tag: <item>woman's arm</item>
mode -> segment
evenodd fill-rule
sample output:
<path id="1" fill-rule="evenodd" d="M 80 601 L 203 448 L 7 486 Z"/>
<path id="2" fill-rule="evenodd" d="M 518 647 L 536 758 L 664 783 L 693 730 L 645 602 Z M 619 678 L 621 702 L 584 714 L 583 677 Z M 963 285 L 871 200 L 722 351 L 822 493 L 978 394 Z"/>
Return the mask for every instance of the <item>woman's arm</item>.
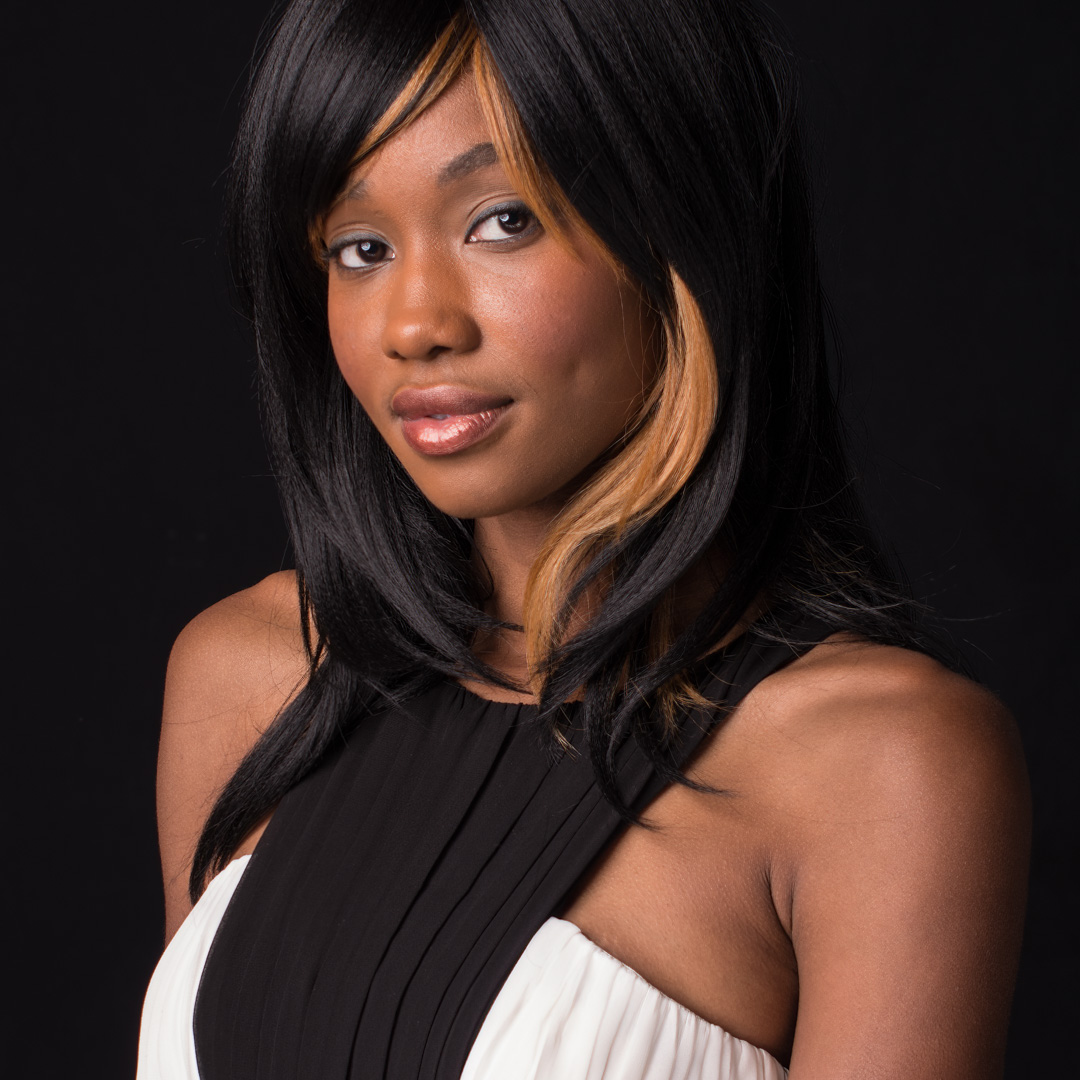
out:
<path id="1" fill-rule="evenodd" d="M 166 902 L 166 942 L 171 938 L 189 911 L 188 878 L 196 843 L 217 795 L 254 742 L 302 684 L 308 671 L 300 634 L 295 574 L 286 571 L 266 578 L 257 585 L 225 599 L 198 615 L 178 636 L 168 663 L 157 776 L 157 813 Z M 243 854 L 253 849 L 265 821 L 234 854 Z"/>
<path id="2" fill-rule="evenodd" d="M 1029 790 L 1019 742 L 1009 713 L 990 693 L 923 657 L 900 650 L 870 647 L 839 656 L 832 675 L 822 674 L 791 724 L 800 769 L 788 771 L 786 862 L 789 930 L 797 957 L 800 995 L 790 1080 L 988 1080 L 1001 1075 L 1007 1025 L 1023 925 L 1030 826 Z"/>

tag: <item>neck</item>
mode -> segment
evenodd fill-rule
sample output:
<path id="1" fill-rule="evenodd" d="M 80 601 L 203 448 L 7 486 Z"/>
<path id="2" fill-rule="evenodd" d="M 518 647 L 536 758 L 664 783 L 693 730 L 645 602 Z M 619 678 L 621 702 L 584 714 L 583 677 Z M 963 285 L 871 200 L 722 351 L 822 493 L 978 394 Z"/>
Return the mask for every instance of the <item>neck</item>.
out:
<path id="1" fill-rule="evenodd" d="M 524 601 L 526 584 L 540 548 L 562 503 L 553 502 L 493 518 L 476 519 L 474 527 L 474 551 L 476 560 L 490 578 L 491 593 L 484 605 L 487 614 L 519 628 L 524 623 Z M 730 556 L 718 544 L 687 571 L 675 588 L 675 630 L 680 631 L 695 617 L 720 584 L 730 564 Z M 480 635 L 474 645 L 476 656 L 524 688 L 529 684 L 524 635 L 520 630 L 504 629 Z M 752 610 L 739 626 L 713 647 L 720 647 L 738 634 L 752 618 Z"/>
<path id="2" fill-rule="evenodd" d="M 487 614 L 519 628 L 523 623 L 524 599 L 527 580 L 543 541 L 560 506 L 539 506 L 493 518 L 476 519 L 474 525 L 474 558 L 491 583 L 491 594 L 483 605 Z M 523 688 L 529 683 L 524 634 L 519 630 L 504 629 L 478 635 L 473 650 L 477 657 Z M 517 699 L 517 695 L 497 693 L 496 697 Z"/>
<path id="3" fill-rule="evenodd" d="M 484 605 L 487 613 L 503 621 L 518 625 L 522 623 L 526 582 L 544 537 L 552 521 L 553 514 L 530 510 L 489 519 L 477 519 L 474 528 L 474 557 L 491 579 L 492 593 Z"/>

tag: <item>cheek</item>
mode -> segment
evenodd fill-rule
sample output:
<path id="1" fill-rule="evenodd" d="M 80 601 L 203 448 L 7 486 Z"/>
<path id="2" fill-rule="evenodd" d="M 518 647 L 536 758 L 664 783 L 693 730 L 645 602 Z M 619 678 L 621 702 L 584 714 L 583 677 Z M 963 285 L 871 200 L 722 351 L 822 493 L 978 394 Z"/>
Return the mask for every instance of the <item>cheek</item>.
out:
<path id="1" fill-rule="evenodd" d="M 654 370 L 648 347 L 649 326 L 636 292 L 620 283 L 599 260 L 576 261 L 568 256 L 544 272 L 533 276 L 527 289 L 522 289 L 511 299 L 504 299 L 488 324 L 497 326 L 506 346 L 498 351 L 514 357 L 519 376 L 536 394 L 536 403 L 547 409 L 563 411 L 565 419 L 588 419 L 590 427 L 620 425 L 633 410 Z"/>
<path id="2" fill-rule="evenodd" d="M 377 406 L 380 397 L 379 374 L 380 366 L 372 355 L 373 344 L 370 333 L 365 333 L 364 328 L 371 325 L 370 314 L 339 291 L 331 280 L 329 287 L 327 308 L 329 337 L 336 362 L 346 383 L 375 424 L 381 429 L 380 410 Z"/>

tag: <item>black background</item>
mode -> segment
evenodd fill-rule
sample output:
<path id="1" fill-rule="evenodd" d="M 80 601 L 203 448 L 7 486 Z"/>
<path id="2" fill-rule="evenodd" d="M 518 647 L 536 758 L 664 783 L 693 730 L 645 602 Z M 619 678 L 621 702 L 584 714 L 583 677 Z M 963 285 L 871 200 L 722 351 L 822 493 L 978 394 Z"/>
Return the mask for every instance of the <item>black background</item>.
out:
<path id="1" fill-rule="evenodd" d="M 153 775 L 164 665 L 171 639 L 199 609 L 287 564 L 286 543 L 253 407 L 251 347 L 226 298 L 219 240 L 221 183 L 248 57 L 267 5 L 253 0 L 154 5 L 117 0 L 107 4 L 27 4 L 3 21 L 7 235 L 3 300 L 7 512 L 8 648 L 6 891 L 16 901 L 8 922 L 20 1008 L 7 1059 L 14 1075 L 117 1078 L 132 1075 L 141 997 L 160 948 L 162 916 L 154 830 Z M 816 137 L 825 275 L 843 332 L 848 372 L 844 398 L 873 511 L 903 557 L 916 588 L 952 620 L 982 678 L 1013 707 L 1022 729 L 1035 791 L 1036 829 L 1028 930 L 1011 1032 L 1008 1077 L 1049 1075 L 1066 1066 L 1076 1014 L 1077 899 L 1065 886 L 1075 858 L 1074 702 L 1077 594 L 1075 534 L 1078 176 L 1075 78 L 1080 6 L 1071 0 L 1010 4 L 997 0 L 908 0 L 897 3 L 777 1 L 804 65 L 806 113 Z"/>

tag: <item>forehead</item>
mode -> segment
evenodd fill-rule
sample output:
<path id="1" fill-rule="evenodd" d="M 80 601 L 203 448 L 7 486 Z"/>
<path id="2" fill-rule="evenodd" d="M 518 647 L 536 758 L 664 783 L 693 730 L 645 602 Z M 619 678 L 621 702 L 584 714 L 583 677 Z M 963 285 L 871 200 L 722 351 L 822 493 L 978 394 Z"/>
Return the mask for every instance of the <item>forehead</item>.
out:
<path id="1" fill-rule="evenodd" d="M 476 169 L 496 165 L 498 161 L 472 76 L 464 72 L 457 77 L 440 97 L 401 130 L 392 136 L 354 169 L 346 186 L 347 197 L 362 198 L 386 179 L 406 177 L 442 188 Z"/>

